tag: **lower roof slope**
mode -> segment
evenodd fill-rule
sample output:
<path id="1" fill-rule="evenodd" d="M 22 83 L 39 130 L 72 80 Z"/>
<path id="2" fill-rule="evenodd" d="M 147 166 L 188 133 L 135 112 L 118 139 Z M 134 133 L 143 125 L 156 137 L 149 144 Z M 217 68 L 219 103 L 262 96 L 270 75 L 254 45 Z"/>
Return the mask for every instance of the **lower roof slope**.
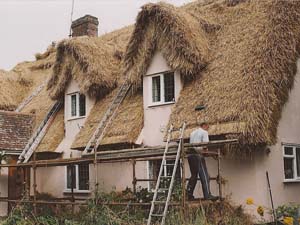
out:
<path id="1" fill-rule="evenodd" d="M 14 151 L 20 151 L 24 149 L 29 139 L 30 139 L 33 128 L 34 122 L 34 116 L 27 114 L 11 112 L 4 111 L 0 111 L 0 149 L 1 151 L 5 150 L 8 154 Z"/>

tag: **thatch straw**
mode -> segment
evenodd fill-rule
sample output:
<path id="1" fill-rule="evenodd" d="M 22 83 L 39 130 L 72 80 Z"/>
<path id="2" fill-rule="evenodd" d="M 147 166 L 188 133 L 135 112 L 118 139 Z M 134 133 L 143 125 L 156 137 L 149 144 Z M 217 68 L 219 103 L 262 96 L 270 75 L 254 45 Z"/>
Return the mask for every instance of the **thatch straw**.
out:
<path id="1" fill-rule="evenodd" d="M 154 4 L 150 3 L 142 7 L 142 11 L 138 15 L 134 31 L 127 48 L 124 60 L 125 67 L 124 71 L 129 75 L 131 83 L 132 83 L 135 90 L 142 86 L 142 78 L 151 62 L 153 56 L 156 51 L 160 51 L 171 68 L 180 72 L 181 76 L 186 79 L 189 80 L 193 79 L 206 65 L 208 50 L 208 41 L 205 32 L 199 27 L 199 23 L 188 11 L 184 11 L 171 5 L 164 3 Z"/>
<path id="2" fill-rule="evenodd" d="M 81 92 L 87 94 L 92 97 L 100 98 L 103 97 L 116 87 L 120 74 L 120 68 L 121 56 L 131 32 L 132 27 L 127 27 L 100 37 L 81 37 L 63 41 L 58 44 L 56 61 L 54 67 L 53 74 L 48 84 L 48 89 L 50 90 L 52 99 L 58 99 L 64 95 L 64 91 L 70 80 L 71 79 L 75 80 L 78 84 Z"/>
<path id="3" fill-rule="evenodd" d="M 213 3 L 205 6 L 195 3 L 185 6 L 185 10 L 192 11 L 194 15 L 199 15 L 203 18 L 221 25 L 222 29 L 212 36 L 211 48 L 211 58 L 205 70 L 192 82 L 186 84 L 174 109 L 171 116 L 171 122 L 178 127 L 183 121 L 187 121 L 190 128 L 197 126 L 197 120 L 205 120 L 212 124 L 231 122 L 241 122 L 245 124 L 240 132 L 242 132 L 241 141 L 245 143 L 260 144 L 258 143 L 274 144 L 276 140 L 277 129 L 283 107 L 288 98 L 289 92 L 293 86 L 300 38 L 300 1 L 262 1 L 254 0 L 240 3 L 234 7 L 229 7 L 224 3 Z M 208 108 L 201 112 L 195 112 L 194 107 L 200 104 L 204 105 Z"/>
<path id="4" fill-rule="evenodd" d="M 39 153 L 40 152 L 54 152 L 57 148 L 59 144 L 60 144 L 64 137 L 64 108 L 62 108 L 57 114 L 50 127 L 46 134 L 39 145 L 36 151 Z"/>
<path id="5" fill-rule="evenodd" d="M 112 122 L 107 129 L 104 138 L 100 144 L 134 143 L 137 139 L 140 133 L 143 126 L 143 110 L 142 95 L 140 94 L 131 96 L 127 96 L 116 113 L 116 117 L 114 118 Z M 103 99 L 98 101 L 92 109 L 86 121 L 84 126 L 75 138 L 71 148 L 76 149 L 80 149 L 84 148 L 93 134 L 96 128 L 116 93 L 117 93 L 117 89 Z"/>
<path id="6" fill-rule="evenodd" d="M 50 72 L 50 69 L 31 69 L 35 66 L 40 63 L 35 61 L 36 62 L 27 62 L 21 63 L 15 66 L 12 70 L 7 72 L 2 70 L 0 72 L 0 86 L 1 84 L 0 93 L 0 110 L 13 110 L 33 91 L 46 79 Z M 43 60 L 48 60 L 47 58 Z"/>

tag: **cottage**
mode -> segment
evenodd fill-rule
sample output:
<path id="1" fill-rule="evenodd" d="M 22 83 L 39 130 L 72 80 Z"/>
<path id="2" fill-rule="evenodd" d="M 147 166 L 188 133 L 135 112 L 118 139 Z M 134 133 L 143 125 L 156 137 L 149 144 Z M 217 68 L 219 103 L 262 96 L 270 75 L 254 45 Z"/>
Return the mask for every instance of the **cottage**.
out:
<path id="1" fill-rule="evenodd" d="M 73 22 L 74 36 L 89 35 L 61 41 L 54 50 L 50 50 L 34 63 L 39 65 L 29 68 L 34 71 L 44 71 L 43 80 L 49 80 L 46 86 L 26 103 L 21 113 L 35 113 L 37 127 L 45 117 L 55 101 L 61 101 L 64 105 L 54 116 L 35 151 L 39 158 L 77 158 L 81 156 L 125 80 L 129 81 L 131 88 L 125 98 L 117 109 L 112 120 L 107 126 L 99 144 L 99 151 L 132 148 L 139 146 L 155 146 L 164 144 L 167 129 L 172 124 L 178 129 L 184 121 L 188 124 L 184 137 L 188 139 L 190 132 L 197 127 L 197 121 L 204 120 L 210 123 L 210 135 L 213 140 L 237 138 L 240 144 L 224 153 L 222 164 L 222 175 L 226 181 L 223 185 L 226 194 L 235 204 L 243 203 L 247 197 L 252 196 L 260 205 L 270 206 L 270 201 L 265 172 L 269 172 L 274 193 L 275 206 L 288 202 L 300 202 L 300 198 L 298 194 L 300 177 L 300 115 L 300 104 L 298 100 L 300 93 L 300 62 L 299 58 L 300 30 L 300 7 L 297 1 L 219 1 L 205 3 L 195 2 L 179 7 L 163 3 L 145 5 L 139 13 L 135 24 L 107 34 L 97 37 L 97 19 L 88 15 Z M 74 167 L 54 167 L 37 169 L 37 184 L 39 192 L 47 192 L 57 197 L 68 196 L 71 191 L 83 198 L 88 197 L 95 185 L 92 177 L 97 175 L 100 188 L 107 191 L 112 189 L 121 190 L 131 186 L 131 166 L 129 162 L 121 162 L 117 164 L 107 163 L 98 165 L 96 174 L 90 164 L 81 164 Z M 136 163 L 137 176 L 142 179 L 148 179 L 156 175 L 157 161 Z M 210 174 L 216 174 L 217 170 L 216 163 L 212 160 L 208 160 Z M 194 110 L 197 105 L 205 105 L 207 109 L 200 112 Z M 151 190 L 152 186 L 150 182 L 141 185 Z M 75 183 L 71 184 L 71 175 L 75 171 Z M 10 102 L 6 110 L 14 109 Z M 48 69 L 53 71 L 48 76 Z"/>

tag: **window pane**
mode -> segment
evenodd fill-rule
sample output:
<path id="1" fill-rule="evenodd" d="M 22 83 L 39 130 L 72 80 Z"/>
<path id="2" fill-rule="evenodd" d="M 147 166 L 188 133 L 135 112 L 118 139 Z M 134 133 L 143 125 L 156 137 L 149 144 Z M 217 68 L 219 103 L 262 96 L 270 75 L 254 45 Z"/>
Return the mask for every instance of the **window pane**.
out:
<path id="1" fill-rule="evenodd" d="M 161 89 L 160 76 L 155 76 L 157 77 L 152 77 L 152 102 L 160 102 L 161 100 Z"/>
<path id="2" fill-rule="evenodd" d="M 89 165 L 87 164 L 80 164 L 78 167 L 79 184 L 79 190 L 89 190 Z"/>
<path id="3" fill-rule="evenodd" d="M 150 179 L 154 179 L 156 180 L 158 178 L 161 162 L 161 160 L 156 160 L 154 161 L 149 161 L 149 177 Z M 150 182 L 150 189 L 155 189 L 156 183 L 156 181 L 151 181 Z"/>
<path id="4" fill-rule="evenodd" d="M 293 155 L 293 147 L 284 147 L 284 154 L 287 155 Z"/>
<path id="5" fill-rule="evenodd" d="M 165 102 L 170 102 L 175 101 L 175 94 L 174 73 L 172 72 L 170 73 L 168 73 L 164 74 L 164 84 L 165 98 Z"/>
<path id="6" fill-rule="evenodd" d="M 81 94 L 80 94 L 79 99 L 79 116 L 85 116 L 86 114 L 86 100 L 85 95 Z"/>
<path id="7" fill-rule="evenodd" d="M 76 95 L 71 95 L 71 116 L 76 116 L 77 113 L 76 112 L 77 103 L 76 100 Z"/>
<path id="8" fill-rule="evenodd" d="M 72 187 L 72 181 L 73 183 L 73 187 L 75 190 L 76 186 L 76 175 L 75 166 L 67 166 L 67 189 L 71 189 Z M 73 176 L 73 182 L 72 179 L 72 174 Z M 73 171 L 73 175 L 72 173 Z"/>
<path id="9" fill-rule="evenodd" d="M 297 176 L 300 177 L 300 148 L 296 148 L 296 156 L 297 170 Z"/>
<path id="10" fill-rule="evenodd" d="M 160 168 L 161 166 L 162 160 L 156 160 L 154 161 L 149 161 L 149 175 L 150 179 L 157 179 L 159 175 Z M 174 164 L 175 164 L 175 160 L 168 160 L 167 159 L 166 164 L 169 164 L 163 168 L 163 177 L 166 173 L 167 176 L 172 176 L 174 166 L 171 165 Z M 180 164 L 178 164 L 178 165 L 175 176 L 176 179 L 175 182 L 181 182 L 181 175 Z M 169 187 L 169 182 L 163 182 L 163 180 L 161 180 L 161 184 L 160 187 L 165 187 L 165 188 Z M 150 183 L 150 187 L 151 189 L 155 189 L 156 183 L 156 181 L 151 181 Z M 166 168 L 166 172 L 164 171 Z"/>
<path id="11" fill-rule="evenodd" d="M 294 172 L 293 165 L 294 167 L 293 163 L 294 159 L 292 158 L 284 158 L 284 167 L 285 179 L 293 179 L 294 177 Z"/>

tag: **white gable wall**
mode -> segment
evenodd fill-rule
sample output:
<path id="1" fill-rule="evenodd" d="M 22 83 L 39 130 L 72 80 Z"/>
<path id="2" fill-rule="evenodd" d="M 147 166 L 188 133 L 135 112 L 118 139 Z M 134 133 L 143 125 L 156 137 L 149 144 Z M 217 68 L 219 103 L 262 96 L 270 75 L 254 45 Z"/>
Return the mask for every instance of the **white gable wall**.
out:
<path id="1" fill-rule="evenodd" d="M 149 107 L 151 104 L 152 93 L 151 84 L 151 79 L 152 79 L 150 75 L 168 71 L 171 71 L 171 69 L 167 64 L 166 60 L 163 57 L 161 53 L 157 52 L 154 56 L 150 65 L 143 79 L 143 93 L 144 115 L 143 142 L 143 144 L 151 146 L 163 144 L 164 133 L 168 123 L 172 108 L 174 104 L 169 104 Z M 179 73 L 175 71 L 175 101 L 177 101 L 180 92 L 182 88 L 182 85 Z"/>
<path id="2" fill-rule="evenodd" d="M 70 114 L 71 107 L 70 94 L 74 93 L 79 92 L 79 88 L 77 83 L 73 80 L 71 80 L 65 91 L 64 108 L 65 114 L 64 118 L 65 128 L 65 137 L 59 145 L 55 151 L 63 153 L 63 158 L 77 158 L 81 156 L 81 151 L 71 150 L 71 146 L 74 141 L 76 136 L 80 130 L 82 126 L 84 126 L 85 121 L 89 114 L 95 102 L 95 100 L 86 95 L 86 116 L 80 118 L 70 119 L 71 112 Z M 57 197 L 62 197 L 65 186 L 65 166 L 56 166 L 58 167 L 42 168 L 37 169 L 37 186 L 39 192 L 46 192 L 51 194 Z"/>

